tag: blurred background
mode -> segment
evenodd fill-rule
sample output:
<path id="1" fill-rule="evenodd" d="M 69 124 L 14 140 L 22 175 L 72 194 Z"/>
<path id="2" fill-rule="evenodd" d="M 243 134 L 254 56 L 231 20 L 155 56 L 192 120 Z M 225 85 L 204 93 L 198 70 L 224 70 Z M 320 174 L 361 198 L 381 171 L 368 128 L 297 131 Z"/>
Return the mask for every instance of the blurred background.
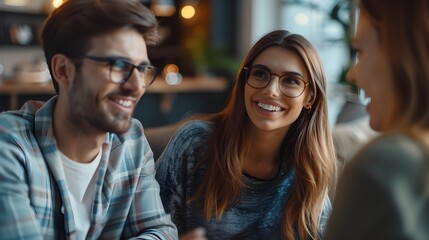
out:
<path id="1" fill-rule="evenodd" d="M 163 37 L 161 44 L 149 48 L 149 56 L 153 64 L 162 69 L 162 74 L 142 98 L 135 112 L 135 117 L 142 121 L 145 127 L 156 127 L 176 122 L 193 113 L 212 112 L 219 111 L 223 106 L 228 96 L 241 60 L 254 42 L 267 32 L 277 29 L 284 29 L 303 35 L 317 48 L 324 64 L 328 83 L 329 112 L 332 125 L 357 118 L 365 114 L 364 105 L 356 93 L 356 89 L 345 81 L 344 74 L 350 65 L 350 38 L 353 34 L 357 10 L 355 0 L 141 0 L 141 3 L 152 9 L 156 14 L 160 24 L 160 32 Z M 28 99 L 46 100 L 54 94 L 38 38 L 39 30 L 48 14 L 56 7 L 61 4 L 63 0 L 0 0 L 0 111 L 19 108 Z"/>

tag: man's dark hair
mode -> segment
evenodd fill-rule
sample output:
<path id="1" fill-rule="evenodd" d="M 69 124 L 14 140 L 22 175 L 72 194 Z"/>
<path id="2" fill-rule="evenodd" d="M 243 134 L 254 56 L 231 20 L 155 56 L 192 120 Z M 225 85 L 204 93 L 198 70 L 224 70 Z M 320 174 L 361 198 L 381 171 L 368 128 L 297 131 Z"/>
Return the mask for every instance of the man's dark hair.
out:
<path id="1" fill-rule="evenodd" d="M 46 59 L 52 78 L 51 60 L 54 55 L 60 53 L 69 56 L 84 56 L 91 46 L 89 44 L 89 40 L 93 37 L 126 27 L 132 28 L 138 31 L 143 37 L 148 45 L 156 43 L 158 39 L 158 34 L 157 32 L 158 24 L 154 14 L 141 3 L 137 0 L 68 0 L 49 15 L 42 29 L 41 40 Z M 59 91 L 57 82 L 53 78 L 53 83 L 57 94 Z"/>

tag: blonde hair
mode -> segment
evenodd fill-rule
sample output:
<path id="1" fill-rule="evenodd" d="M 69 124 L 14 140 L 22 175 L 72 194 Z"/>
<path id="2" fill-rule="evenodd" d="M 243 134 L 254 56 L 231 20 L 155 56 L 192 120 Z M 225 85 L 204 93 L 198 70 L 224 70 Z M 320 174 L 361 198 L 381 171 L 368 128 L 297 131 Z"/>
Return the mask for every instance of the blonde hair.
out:
<path id="1" fill-rule="evenodd" d="M 282 145 L 282 161 L 287 161 L 293 155 L 292 164 L 295 174 L 295 181 L 286 201 L 283 217 L 283 234 L 286 239 L 294 239 L 296 235 L 295 228 L 300 239 L 319 239 L 318 233 L 320 216 L 324 200 L 327 195 L 329 186 L 334 177 L 335 171 L 335 155 L 328 120 L 325 76 L 321 62 L 315 49 L 306 39 L 299 35 L 282 30 L 278 30 L 265 35 L 252 47 L 243 61 L 237 75 L 230 99 L 222 112 L 206 118 L 214 123 L 213 133 L 210 140 L 208 151 L 203 161 L 206 167 L 206 172 L 203 179 L 191 200 L 204 199 L 202 209 L 204 216 L 208 219 L 215 217 L 220 218 L 227 209 L 231 207 L 240 200 L 241 191 L 244 186 L 242 171 L 242 165 L 243 157 L 249 145 L 245 128 L 250 121 L 246 113 L 244 101 L 244 89 L 246 82 L 246 74 L 243 68 L 251 65 L 254 60 L 261 52 L 270 47 L 277 45 L 298 54 L 306 66 L 310 77 L 310 90 L 314 101 L 311 110 L 302 112 L 298 118 L 292 125 Z"/>

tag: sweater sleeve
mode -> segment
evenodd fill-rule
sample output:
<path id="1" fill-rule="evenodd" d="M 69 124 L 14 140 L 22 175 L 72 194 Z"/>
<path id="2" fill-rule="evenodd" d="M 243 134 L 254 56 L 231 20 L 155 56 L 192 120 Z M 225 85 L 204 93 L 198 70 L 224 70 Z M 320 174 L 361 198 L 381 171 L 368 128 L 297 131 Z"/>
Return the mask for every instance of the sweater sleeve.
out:
<path id="1" fill-rule="evenodd" d="M 156 178 L 160 186 L 160 194 L 166 212 L 171 214 L 172 218 L 178 229 L 179 235 L 188 231 L 186 224 L 187 220 L 186 214 L 187 202 L 191 192 L 190 187 L 192 180 L 192 170 L 196 161 L 198 161 L 201 155 L 199 152 L 200 147 L 206 145 L 208 134 L 209 126 L 206 122 L 198 121 L 192 121 L 179 128 L 156 163 Z"/>

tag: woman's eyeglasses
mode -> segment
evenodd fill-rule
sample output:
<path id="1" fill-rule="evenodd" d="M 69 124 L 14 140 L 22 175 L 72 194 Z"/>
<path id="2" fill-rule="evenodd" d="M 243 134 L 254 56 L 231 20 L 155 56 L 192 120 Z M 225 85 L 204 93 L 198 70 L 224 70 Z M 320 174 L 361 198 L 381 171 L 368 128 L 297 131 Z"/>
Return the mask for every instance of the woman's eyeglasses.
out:
<path id="1" fill-rule="evenodd" d="M 277 76 L 279 80 L 278 85 L 281 93 L 288 97 L 293 98 L 299 97 L 302 94 L 309 83 L 305 82 L 299 75 L 291 73 L 281 75 L 273 73 L 271 71 L 269 68 L 263 65 L 255 65 L 251 67 L 244 67 L 244 70 L 246 70 L 247 84 L 252 87 L 258 89 L 262 89 L 266 87 L 270 83 L 273 78 L 273 76 Z"/>

